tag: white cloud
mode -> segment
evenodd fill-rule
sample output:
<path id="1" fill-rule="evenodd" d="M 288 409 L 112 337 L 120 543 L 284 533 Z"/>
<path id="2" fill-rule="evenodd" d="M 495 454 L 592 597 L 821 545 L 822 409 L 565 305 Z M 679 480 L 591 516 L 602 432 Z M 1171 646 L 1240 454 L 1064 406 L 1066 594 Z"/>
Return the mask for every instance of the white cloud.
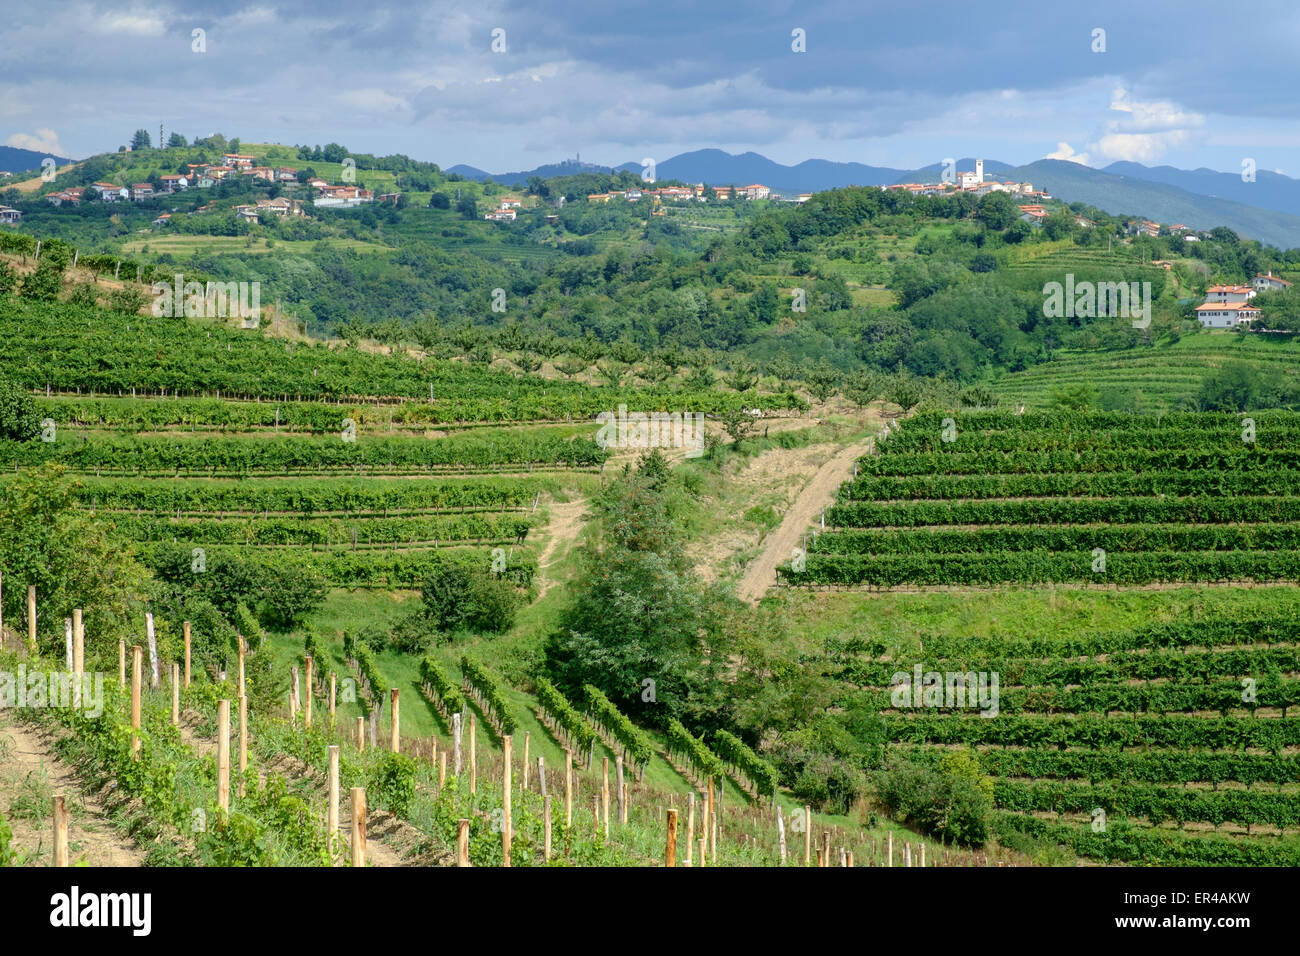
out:
<path id="1" fill-rule="evenodd" d="M 1103 136 L 1092 146 L 1100 156 L 1112 161 L 1124 160 L 1145 163 L 1159 159 L 1169 148 L 1180 145 L 1187 140 L 1187 132 L 1183 130 L 1171 130 L 1166 132 L 1156 133 L 1109 133 Z"/>
<path id="2" fill-rule="evenodd" d="M 68 155 L 67 151 L 62 147 L 54 130 L 47 128 L 36 129 L 36 134 L 16 133 L 10 136 L 5 142 L 7 146 L 41 152 L 62 157 Z"/>
<path id="3" fill-rule="evenodd" d="M 390 112 L 410 109 L 410 104 L 404 99 L 377 88 L 368 88 L 341 92 L 336 97 L 343 102 L 359 109 L 375 112 Z"/>
<path id="4" fill-rule="evenodd" d="M 137 36 L 162 36 L 165 30 L 165 25 L 162 14 L 149 10 L 133 9 L 125 12 L 109 12 L 101 14 L 93 20 L 93 32 L 103 34 L 123 34 Z"/>
<path id="5" fill-rule="evenodd" d="M 1089 155 L 1086 153 L 1079 153 L 1075 151 L 1068 142 L 1060 141 L 1057 145 L 1057 149 L 1043 157 L 1046 159 L 1050 159 L 1067 161 L 1085 165 L 1089 164 Z"/>

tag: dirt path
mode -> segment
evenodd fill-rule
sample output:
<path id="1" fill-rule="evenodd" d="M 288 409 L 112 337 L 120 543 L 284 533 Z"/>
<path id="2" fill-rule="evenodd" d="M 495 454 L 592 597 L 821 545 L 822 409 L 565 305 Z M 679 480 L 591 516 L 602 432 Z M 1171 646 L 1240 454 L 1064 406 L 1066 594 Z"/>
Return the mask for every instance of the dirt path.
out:
<path id="1" fill-rule="evenodd" d="M 144 854 L 129 838 L 114 829 L 99 798 L 86 790 L 72 769 L 55 756 L 53 750 L 54 738 L 35 726 L 0 717 L 0 808 L 13 831 L 12 848 L 27 853 L 27 865 L 50 865 L 52 861 L 52 796 L 59 793 L 65 796 L 69 817 L 69 860 L 74 864 L 83 860 L 92 867 L 122 867 L 142 865 Z"/>
<path id="2" fill-rule="evenodd" d="M 548 527 L 548 541 L 538 559 L 538 572 L 543 580 L 538 593 L 539 598 L 543 597 L 559 580 L 546 569 L 562 559 L 580 535 L 587 506 L 586 498 L 564 503 L 554 503 L 549 506 L 550 520 Z"/>
<path id="3" fill-rule="evenodd" d="M 409 865 L 395 848 L 382 841 L 384 837 L 395 838 L 405 837 L 411 843 L 411 833 L 405 832 L 410 825 L 388 813 L 371 809 L 367 814 L 366 866 L 386 866 L 397 867 Z M 194 731 L 196 715 L 188 711 L 183 717 L 180 730 L 183 741 L 201 756 L 216 755 L 217 740 L 200 737 Z M 351 833 L 351 802 L 347 794 L 341 791 L 340 800 L 338 845 L 344 848 L 345 857 Z M 271 769 L 288 779 L 296 779 L 313 775 L 310 768 L 287 756 L 283 756 L 271 765 Z M 232 725 L 231 761 L 232 765 L 232 795 L 234 791 L 234 768 L 237 762 L 238 733 Z M 259 770 L 259 785 L 265 784 L 266 774 Z"/>
<path id="4" fill-rule="evenodd" d="M 737 596 L 750 603 L 757 603 L 777 579 L 776 567 L 791 558 L 793 549 L 799 544 L 801 537 L 823 508 L 833 503 L 839 486 L 852 475 L 854 462 L 867 452 L 867 439 L 846 447 L 823 465 L 798 495 L 777 530 L 769 535 L 762 551 L 746 570 L 737 587 Z"/>

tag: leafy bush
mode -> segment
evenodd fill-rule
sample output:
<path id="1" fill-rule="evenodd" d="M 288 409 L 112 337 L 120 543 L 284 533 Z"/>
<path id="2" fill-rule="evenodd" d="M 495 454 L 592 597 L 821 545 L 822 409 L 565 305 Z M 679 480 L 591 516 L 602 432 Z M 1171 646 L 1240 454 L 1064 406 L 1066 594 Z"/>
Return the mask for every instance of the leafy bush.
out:
<path id="1" fill-rule="evenodd" d="M 7 439 L 19 441 L 30 441 L 39 437 L 41 432 L 39 413 L 32 397 L 20 387 L 4 377 L 0 375 L 0 439 Z"/>
<path id="2" fill-rule="evenodd" d="M 899 821 L 913 826 L 936 838 L 966 845 L 982 845 L 987 841 L 993 816 L 992 781 L 980 773 L 977 760 L 972 754 L 960 753 L 946 756 L 937 769 L 903 759 L 892 759 L 874 780 L 878 798 Z"/>
<path id="3" fill-rule="evenodd" d="M 387 752 L 372 771 L 367 792 L 375 806 L 389 811 L 400 818 L 408 815 L 415 797 L 415 781 L 416 765 L 414 759 L 405 754 Z"/>
<path id="4" fill-rule="evenodd" d="M 518 592 L 508 580 L 497 576 L 485 568 L 468 567 L 462 564 L 445 563 L 435 568 L 424 583 L 422 594 L 426 615 L 441 632 L 449 632 L 465 629 L 490 633 L 503 633 L 512 627 L 521 602 Z"/>

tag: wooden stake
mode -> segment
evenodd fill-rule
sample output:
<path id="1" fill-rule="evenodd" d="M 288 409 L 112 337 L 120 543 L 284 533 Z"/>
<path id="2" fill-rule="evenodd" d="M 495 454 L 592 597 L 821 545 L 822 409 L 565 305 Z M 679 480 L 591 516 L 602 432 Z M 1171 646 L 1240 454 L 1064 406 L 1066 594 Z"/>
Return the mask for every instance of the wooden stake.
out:
<path id="1" fill-rule="evenodd" d="M 171 669 L 172 701 L 172 720 L 173 726 L 179 727 L 180 719 L 180 697 L 179 674 L 179 664 L 173 661 Z"/>
<path id="2" fill-rule="evenodd" d="M 693 859 L 695 820 L 695 794 L 693 792 L 688 795 L 688 811 L 686 841 L 686 866 L 691 868 L 694 864 Z"/>
<path id="3" fill-rule="evenodd" d="M 53 796 L 53 825 L 54 829 L 53 848 L 53 866 L 58 867 L 69 867 L 68 828 L 68 816 L 65 797 L 62 793 Z"/>
<path id="4" fill-rule="evenodd" d="M 670 807 L 667 811 L 667 837 L 665 867 L 676 867 L 678 828 L 678 811 Z"/>
<path id="5" fill-rule="evenodd" d="M 458 820 L 457 835 L 456 867 L 469 867 L 469 836 L 470 820 L 462 818 Z"/>
<path id="6" fill-rule="evenodd" d="M 132 740 L 132 749 L 133 759 L 138 759 L 141 744 L 140 740 L 141 718 L 141 688 L 143 661 L 142 656 L 143 652 L 139 644 L 132 647 L 132 693 L 131 708 Z"/>
<path id="7" fill-rule="evenodd" d="M 707 819 L 706 834 L 709 838 L 709 856 L 716 860 L 716 827 L 714 822 L 715 818 L 715 798 L 714 781 L 711 777 L 708 782 L 707 801 Z"/>
<path id="8" fill-rule="evenodd" d="M 810 865 L 811 861 L 811 822 L 810 805 L 805 805 L 803 809 L 803 816 L 805 852 L 805 858 L 804 862 L 805 866 Z"/>
<path id="9" fill-rule="evenodd" d="M 191 684 L 191 621 L 183 621 L 183 628 L 184 650 L 184 686 L 188 689 Z"/>
<path id="10" fill-rule="evenodd" d="M 526 791 L 529 789 L 530 757 L 529 755 L 530 747 L 530 731 L 525 731 L 522 767 L 522 773 L 521 790 Z"/>
<path id="11" fill-rule="evenodd" d="M 602 784 L 601 803 L 603 810 L 602 814 L 604 834 L 604 840 L 608 843 L 609 835 L 609 800 L 610 796 L 609 779 L 609 761 L 607 756 L 602 758 Z"/>
<path id="12" fill-rule="evenodd" d="M 340 794 L 339 773 L 339 764 L 340 746 L 331 744 L 328 748 L 329 769 L 328 774 L 327 835 L 327 847 L 333 860 L 339 836 L 339 798 Z"/>
<path id="13" fill-rule="evenodd" d="M 301 696 L 300 673 L 297 665 L 291 665 L 291 672 L 292 716 L 295 716 L 301 708 Z"/>
<path id="14" fill-rule="evenodd" d="M 620 754 L 616 759 L 617 812 L 620 825 L 627 825 L 627 810 L 626 793 L 623 770 L 623 758 Z"/>
<path id="15" fill-rule="evenodd" d="M 35 585 L 28 585 L 27 594 L 28 652 L 34 656 L 37 648 L 36 590 Z"/>
<path id="16" fill-rule="evenodd" d="M 698 843 L 699 855 L 699 866 L 703 867 L 707 866 L 707 839 L 704 835 L 700 835 Z"/>
<path id="17" fill-rule="evenodd" d="M 822 848 L 823 852 L 822 854 L 823 866 L 829 867 L 831 854 L 831 836 L 829 830 L 824 830 L 823 835 Z"/>
<path id="18" fill-rule="evenodd" d="M 572 766 L 573 762 L 571 750 L 566 749 L 565 754 L 565 782 L 564 786 L 566 817 L 566 827 L 572 827 L 573 798 L 572 791 Z"/>
<path id="19" fill-rule="evenodd" d="M 239 762 L 238 766 L 239 774 L 238 794 L 241 799 L 245 796 L 246 789 L 245 776 L 247 771 L 248 755 L 247 696 L 240 696 L 238 704 L 239 732 Z"/>
<path id="20" fill-rule="evenodd" d="M 544 861 L 548 863 L 551 857 L 552 835 L 551 802 L 551 796 L 545 793 L 543 798 L 544 808 Z"/>
<path id="21" fill-rule="evenodd" d="M 392 753 L 400 753 L 400 726 L 399 703 L 399 688 L 390 688 L 390 749 Z"/>
<path id="22" fill-rule="evenodd" d="M 219 701 L 217 754 L 218 772 L 218 806 L 224 812 L 229 813 L 230 735 L 230 700 L 224 699 Z"/>
<path id="23" fill-rule="evenodd" d="M 306 695 L 304 703 L 304 724 L 306 729 L 310 730 L 312 722 L 312 708 L 314 694 L 313 687 L 313 672 L 314 662 L 311 655 L 307 655 L 305 659 L 306 679 Z"/>
<path id="24" fill-rule="evenodd" d="M 593 794 L 593 834 L 599 836 L 601 831 L 601 815 L 600 798 L 599 794 Z"/>
<path id="25" fill-rule="evenodd" d="M 356 719 L 356 735 L 358 752 L 363 752 L 365 743 L 365 724 L 364 717 L 358 716 Z"/>
<path id="26" fill-rule="evenodd" d="M 331 670 L 330 677 L 329 714 L 330 724 L 330 729 L 333 730 L 335 726 L 336 710 L 336 673 Z"/>
<path id="27" fill-rule="evenodd" d="M 447 754 L 445 750 L 439 754 L 439 793 L 444 788 L 447 766 Z"/>
<path id="28" fill-rule="evenodd" d="M 785 829 L 782 812 L 778 806 L 776 813 L 776 817 L 780 860 L 783 867 L 787 862 L 787 846 Z"/>
<path id="29" fill-rule="evenodd" d="M 926 851 L 925 845 L 922 841 L 920 845 L 919 864 L 920 867 L 925 867 Z"/>
<path id="30" fill-rule="evenodd" d="M 854 855 L 852 851 L 848 851 L 847 855 L 846 866 L 850 868 L 854 868 Z"/>
<path id="31" fill-rule="evenodd" d="M 146 623 L 146 636 L 150 659 L 151 689 L 156 689 L 160 681 L 159 664 L 153 615 L 151 611 L 147 611 L 145 615 Z"/>
<path id="32" fill-rule="evenodd" d="M 351 792 L 351 862 L 353 867 L 364 867 L 366 863 L 366 793 L 364 787 L 352 787 Z"/>
<path id="33" fill-rule="evenodd" d="M 503 811 L 502 832 L 503 866 L 508 868 L 511 864 L 511 850 L 512 828 L 511 815 L 512 751 L 513 743 L 512 736 L 508 734 L 503 736 L 502 807 Z"/>
<path id="34" fill-rule="evenodd" d="M 126 685 L 126 656 L 125 649 L 126 647 L 124 639 L 119 639 L 119 686 L 125 689 Z"/>
<path id="35" fill-rule="evenodd" d="M 84 673 L 85 633 L 84 628 L 83 613 L 81 608 L 73 608 L 73 658 L 71 671 L 78 676 Z"/>
<path id="36" fill-rule="evenodd" d="M 471 714 L 469 720 L 469 754 L 470 794 L 474 795 L 476 791 L 477 761 L 476 734 L 476 719 L 475 715 Z"/>
<path id="37" fill-rule="evenodd" d="M 460 713 L 455 713 L 452 718 L 453 730 L 454 762 L 454 775 L 459 778 L 462 766 L 462 717 Z"/>

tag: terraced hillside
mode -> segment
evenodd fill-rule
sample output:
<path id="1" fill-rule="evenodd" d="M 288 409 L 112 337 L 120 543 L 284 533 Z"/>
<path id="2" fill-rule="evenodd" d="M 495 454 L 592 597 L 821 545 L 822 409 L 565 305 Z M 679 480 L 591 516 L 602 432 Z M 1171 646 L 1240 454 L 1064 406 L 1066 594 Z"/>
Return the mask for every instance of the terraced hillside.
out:
<path id="1" fill-rule="evenodd" d="M 1058 351 L 1051 361 L 1025 370 L 1004 375 L 991 385 L 994 392 L 1005 405 L 1023 406 L 1028 410 L 1044 410 L 1050 406 L 1054 392 L 1073 387 L 1094 388 L 1103 407 L 1119 411 L 1160 412 L 1182 407 L 1191 408 L 1205 380 L 1225 367 L 1241 362 L 1266 375 L 1295 375 L 1300 369 L 1300 352 L 1291 340 L 1273 341 L 1259 337 L 1224 332 L 1190 335 L 1175 342 L 1163 341 L 1154 346 L 1138 346 L 1122 351 Z"/>
<path id="2" fill-rule="evenodd" d="M 844 684 L 845 701 L 881 715 L 873 731 L 891 754 L 933 764 L 954 750 L 973 749 L 983 772 L 993 775 L 1000 836 L 1009 843 L 1019 834 L 1063 844 L 1083 856 L 1148 865 L 1296 865 L 1300 860 L 1300 633 L 1294 599 L 1279 598 L 1277 616 L 1190 617 L 1118 631 L 1097 631 L 1066 637 L 1054 634 L 965 637 L 950 633 L 925 635 L 917 649 L 905 650 L 868 638 L 839 641 L 823 664 Z M 946 697 L 947 687 L 973 687 L 980 679 L 991 685 L 994 707 L 982 713 L 973 697 L 958 703 Z M 922 693 L 914 678 L 914 667 L 924 672 Z"/>
<path id="3" fill-rule="evenodd" d="M 1296 453 L 1300 415 L 1271 411 L 1246 418 L 1227 414 L 1107 415 L 1054 416 L 974 413 L 952 417 L 936 413 L 912 417 L 879 442 L 879 453 L 860 460 L 857 477 L 840 488 L 839 502 L 826 513 L 827 531 L 814 535 L 803 569 L 787 564 L 780 572 L 789 583 L 891 587 L 1067 582 L 1107 585 L 1144 585 L 1164 582 L 1293 581 L 1300 577 L 1300 471 Z"/>

